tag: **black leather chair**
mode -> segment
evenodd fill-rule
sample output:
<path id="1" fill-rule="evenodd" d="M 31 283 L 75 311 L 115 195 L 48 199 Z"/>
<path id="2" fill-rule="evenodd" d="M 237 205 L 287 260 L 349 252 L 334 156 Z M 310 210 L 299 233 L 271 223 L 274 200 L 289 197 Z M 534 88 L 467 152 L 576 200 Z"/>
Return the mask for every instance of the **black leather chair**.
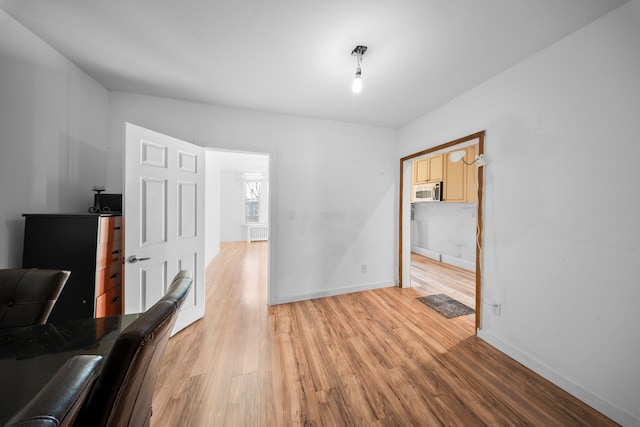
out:
<path id="1" fill-rule="evenodd" d="M 189 291 L 192 283 L 191 273 L 185 270 L 178 273 L 164 297 L 149 309 L 121 333 L 105 360 L 103 369 L 80 412 L 76 425 L 91 427 L 115 426 L 122 427 L 135 427 L 148 426 L 150 422 L 153 391 L 164 353 L 180 307 Z"/>
<path id="2" fill-rule="evenodd" d="M 90 388 L 98 374 L 102 360 L 102 356 L 88 355 L 80 355 L 69 359 L 25 407 L 8 421 L 5 427 L 28 427 L 73 426 L 79 411 Z"/>
<path id="3" fill-rule="evenodd" d="M 164 296 L 160 299 L 163 300 L 172 301 L 180 308 L 184 302 L 186 297 L 190 290 L 190 286 L 185 286 L 185 279 L 192 280 L 191 276 L 191 272 L 188 270 L 183 270 L 178 272 Z"/>
<path id="4" fill-rule="evenodd" d="M 18 327 L 39 324 L 45 324 L 70 274 L 70 271 L 58 270 L 34 269 L 0 269 L 0 328 Z"/>
<path id="5" fill-rule="evenodd" d="M 80 427 L 136 427 L 149 426 L 150 422 L 153 391 L 166 346 L 180 308 L 189 292 L 192 283 L 191 272 L 184 270 L 176 275 L 164 297 L 122 331 L 105 360 L 100 374 L 95 377 L 101 356 L 80 356 L 70 359 L 36 396 L 31 400 L 27 406 L 12 418 L 7 426 L 16 427 L 73 426 Z"/>

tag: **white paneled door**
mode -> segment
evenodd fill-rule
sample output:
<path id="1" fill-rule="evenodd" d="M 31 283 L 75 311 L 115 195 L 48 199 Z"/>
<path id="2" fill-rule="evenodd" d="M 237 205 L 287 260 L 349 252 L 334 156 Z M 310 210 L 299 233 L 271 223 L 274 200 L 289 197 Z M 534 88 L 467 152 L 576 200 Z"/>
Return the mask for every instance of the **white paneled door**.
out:
<path id="1" fill-rule="evenodd" d="M 204 148 L 128 123 L 126 129 L 124 218 L 125 222 L 125 313 L 135 313 L 145 311 L 163 296 L 176 273 L 183 269 L 192 270 L 194 277 L 194 282 L 180 313 L 173 332 L 177 332 L 203 316 L 205 307 L 204 276 Z"/>

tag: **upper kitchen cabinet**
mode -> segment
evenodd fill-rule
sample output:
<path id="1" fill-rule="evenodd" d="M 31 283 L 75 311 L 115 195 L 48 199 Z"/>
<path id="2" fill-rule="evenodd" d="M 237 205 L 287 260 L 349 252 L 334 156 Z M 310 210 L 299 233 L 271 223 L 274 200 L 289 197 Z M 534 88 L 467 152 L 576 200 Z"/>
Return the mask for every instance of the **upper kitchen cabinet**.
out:
<path id="1" fill-rule="evenodd" d="M 428 178 L 428 167 L 427 158 L 419 160 L 413 162 L 413 184 L 423 183 L 427 182 Z"/>
<path id="2" fill-rule="evenodd" d="M 470 146 L 461 149 L 465 151 L 464 161 L 459 161 L 454 163 L 449 160 L 448 155 L 445 156 L 446 160 L 444 163 L 444 184 L 443 201 L 448 202 L 475 203 L 475 195 L 477 167 L 474 162 L 476 153 L 476 146 Z"/>
<path id="3" fill-rule="evenodd" d="M 443 181 L 443 155 L 439 153 L 439 155 L 417 160 L 413 162 L 414 178 L 414 184 L 418 184 L 430 182 L 439 182 Z"/>
<path id="4" fill-rule="evenodd" d="M 443 181 L 443 155 L 442 154 L 427 158 L 428 163 L 429 167 L 429 182 L 439 182 Z"/>

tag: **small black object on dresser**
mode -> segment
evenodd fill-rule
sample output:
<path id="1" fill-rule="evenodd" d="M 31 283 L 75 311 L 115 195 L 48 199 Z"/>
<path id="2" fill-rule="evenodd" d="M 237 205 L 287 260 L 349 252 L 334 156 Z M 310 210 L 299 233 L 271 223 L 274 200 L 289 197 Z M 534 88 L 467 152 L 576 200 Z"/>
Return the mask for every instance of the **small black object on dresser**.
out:
<path id="1" fill-rule="evenodd" d="M 94 197 L 94 206 L 90 207 L 88 211 L 91 213 L 101 213 L 114 214 L 119 215 L 122 211 L 122 194 L 116 194 L 100 193 L 98 192 Z"/>
<path id="2" fill-rule="evenodd" d="M 122 313 L 123 282 L 122 277 L 122 217 L 115 215 L 83 214 L 23 214 L 26 219 L 23 256 L 23 268 L 43 268 L 69 270 L 71 274 L 50 316 L 48 321 L 58 321 L 82 318 L 103 317 Z"/>

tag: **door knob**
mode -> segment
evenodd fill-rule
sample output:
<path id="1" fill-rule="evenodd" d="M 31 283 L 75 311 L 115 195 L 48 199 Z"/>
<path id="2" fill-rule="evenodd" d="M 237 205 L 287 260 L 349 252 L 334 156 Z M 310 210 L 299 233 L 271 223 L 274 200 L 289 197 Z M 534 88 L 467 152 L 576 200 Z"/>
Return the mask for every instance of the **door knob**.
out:
<path id="1" fill-rule="evenodd" d="M 133 255 L 128 257 L 128 262 L 131 263 L 135 263 L 139 261 L 142 261 L 152 259 L 149 257 L 139 257 L 135 255 Z"/>

